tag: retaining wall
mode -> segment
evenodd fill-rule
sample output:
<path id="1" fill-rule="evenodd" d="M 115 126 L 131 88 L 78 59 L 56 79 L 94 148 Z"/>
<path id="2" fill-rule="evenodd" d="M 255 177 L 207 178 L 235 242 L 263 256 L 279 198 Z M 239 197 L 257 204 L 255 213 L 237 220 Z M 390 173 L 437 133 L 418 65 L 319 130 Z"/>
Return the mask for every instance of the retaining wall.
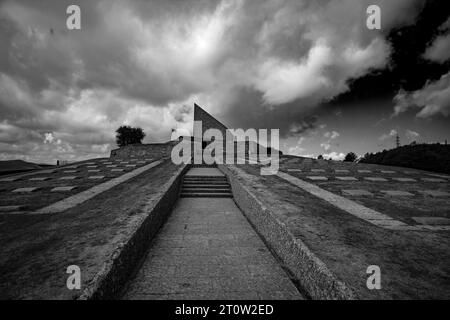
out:
<path id="1" fill-rule="evenodd" d="M 79 298 L 80 300 L 103 299 L 113 299 L 118 298 L 124 286 L 146 252 L 151 241 L 166 220 L 179 196 L 182 177 L 189 167 L 183 164 L 179 169 L 161 188 L 160 193 L 147 204 L 144 208 L 145 212 L 144 217 L 139 223 L 134 226 L 130 233 L 129 238 L 125 240 L 123 244 L 116 249 L 108 261 L 105 262 L 101 270 L 87 286 Z"/>
<path id="2" fill-rule="evenodd" d="M 356 299 L 354 293 L 330 271 L 326 265 L 300 240 L 292 234 L 287 226 L 276 217 L 276 215 L 259 200 L 252 191 L 239 180 L 239 176 L 242 171 L 238 168 L 232 165 L 218 165 L 218 167 L 228 178 L 230 182 L 235 202 L 267 244 L 283 262 L 285 266 L 299 284 L 312 299 Z"/>
<path id="3" fill-rule="evenodd" d="M 177 141 L 170 142 L 157 144 L 137 144 L 129 145 L 112 150 L 110 156 L 112 158 L 122 158 L 126 159 L 133 158 L 151 158 L 155 159 L 165 157 L 170 157 L 173 146 L 179 142 Z"/>

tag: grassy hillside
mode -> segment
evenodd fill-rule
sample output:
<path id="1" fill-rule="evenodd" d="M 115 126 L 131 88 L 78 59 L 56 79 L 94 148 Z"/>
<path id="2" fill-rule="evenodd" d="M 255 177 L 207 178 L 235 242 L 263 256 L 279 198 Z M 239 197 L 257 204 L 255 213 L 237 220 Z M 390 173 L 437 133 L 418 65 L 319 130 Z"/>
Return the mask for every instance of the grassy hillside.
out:
<path id="1" fill-rule="evenodd" d="M 0 175 L 7 174 L 22 172 L 33 170 L 42 169 L 39 165 L 21 160 L 9 160 L 7 161 L 0 161 Z"/>
<path id="2" fill-rule="evenodd" d="M 403 146 L 390 150 L 383 150 L 382 152 L 366 154 L 359 162 L 366 163 L 397 166 L 406 167 L 424 170 L 450 174 L 450 145 L 439 144 L 415 144 Z"/>

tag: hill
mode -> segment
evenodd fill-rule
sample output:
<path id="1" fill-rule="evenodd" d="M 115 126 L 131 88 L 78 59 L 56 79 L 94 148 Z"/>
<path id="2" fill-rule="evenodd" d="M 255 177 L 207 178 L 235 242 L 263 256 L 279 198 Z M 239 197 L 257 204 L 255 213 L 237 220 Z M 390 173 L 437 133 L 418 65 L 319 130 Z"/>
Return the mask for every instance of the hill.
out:
<path id="1" fill-rule="evenodd" d="M 365 163 L 387 165 L 405 167 L 450 174 L 450 145 L 438 144 L 414 144 L 403 146 L 393 149 L 380 152 L 374 154 L 370 153 L 366 154 L 360 161 L 361 163 Z"/>
<path id="2" fill-rule="evenodd" d="M 5 161 L 0 161 L 0 175 L 10 174 L 34 170 L 42 169 L 39 165 L 21 160 L 9 160 Z"/>

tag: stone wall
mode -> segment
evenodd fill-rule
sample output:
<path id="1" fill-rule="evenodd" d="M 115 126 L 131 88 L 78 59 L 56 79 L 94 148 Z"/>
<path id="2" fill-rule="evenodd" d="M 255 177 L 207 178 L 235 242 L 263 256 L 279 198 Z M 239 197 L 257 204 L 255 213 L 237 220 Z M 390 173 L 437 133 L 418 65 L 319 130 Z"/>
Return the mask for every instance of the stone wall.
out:
<path id="1" fill-rule="evenodd" d="M 112 150 L 110 156 L 112 158 L 122 158 L 126 159 L 133 158 L 151 158 L 156 159 L 164 157 L 170 157 L 173 146 L 179 142 L 177 141 L 171 141 L 171 142 L 155 144 L 137 144 L 129 145 Z"/>

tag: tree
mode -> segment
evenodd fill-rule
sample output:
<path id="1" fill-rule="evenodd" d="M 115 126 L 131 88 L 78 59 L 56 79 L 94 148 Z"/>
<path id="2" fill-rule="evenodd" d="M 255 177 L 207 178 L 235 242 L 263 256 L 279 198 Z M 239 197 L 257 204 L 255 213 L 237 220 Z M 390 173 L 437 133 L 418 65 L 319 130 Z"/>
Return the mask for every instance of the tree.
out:
<path id="1" fill-rule="evenodd" d="M 357 156 L 354 152 L 350 152 L 345 156 L 344 161 L 347 162 L 355 162 L 356 158 L 357 160 Z"/>
<path id="2" fill-rule="evenodd" d="M 324 159 L 322 155 L 320 155 L 316 158 L 320 160 Z"/>
<path id="3" fill-rule="evenodd" d="M 129 126 L 120 126 L 116 131 L 116 142 L 119 147 L 122 147 L 131 144 L 141 144 L 144 137 L 145 137 L 145 132 L 144 134 L 143 129 L 138 127 L 136 128 Z"/>

